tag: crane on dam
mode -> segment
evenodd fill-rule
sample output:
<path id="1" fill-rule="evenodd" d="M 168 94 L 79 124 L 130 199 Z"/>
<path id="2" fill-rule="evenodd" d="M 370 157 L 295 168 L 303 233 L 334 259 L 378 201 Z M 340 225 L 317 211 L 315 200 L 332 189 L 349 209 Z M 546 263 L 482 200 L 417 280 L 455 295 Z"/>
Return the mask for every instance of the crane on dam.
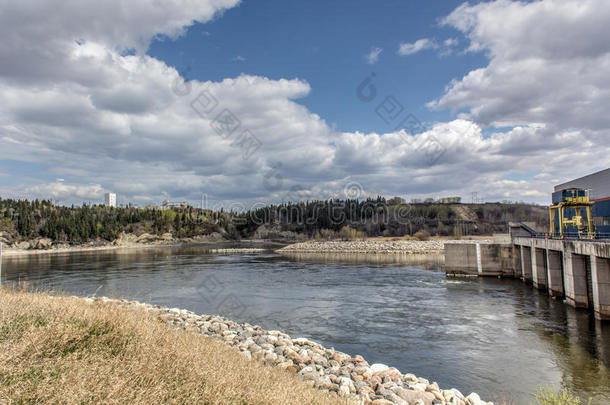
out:
<path id="1" fill-rule="evenodd" d="M 595 239 L 596 235 L 593 219 L 592 208 L 594 204 L 590 199 L 588 190 L 579 188 L 569 188 L 553 193 L 553 203 L 550 207 L 550 237 L 564 239 L 564 238 Z"/>

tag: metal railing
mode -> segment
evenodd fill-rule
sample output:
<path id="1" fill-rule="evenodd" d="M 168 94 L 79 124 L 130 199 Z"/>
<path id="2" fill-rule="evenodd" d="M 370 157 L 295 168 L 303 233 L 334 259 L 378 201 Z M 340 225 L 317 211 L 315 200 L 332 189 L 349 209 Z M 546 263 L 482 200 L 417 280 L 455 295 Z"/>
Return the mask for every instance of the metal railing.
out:
<path id="1" fill-rule="evenodd" d="M 546 233 L 535 233 L 530 236 L 531 238 L 540 239 L 565 240 L 576 240 L 586 242 L 591 242 L 610 241 L 610 233 L 596 233 L 594 239 L 583 237 L 583 235 L 578 233 L 564 233 L 563 237 L 559 236 L 561 235 Z"/>

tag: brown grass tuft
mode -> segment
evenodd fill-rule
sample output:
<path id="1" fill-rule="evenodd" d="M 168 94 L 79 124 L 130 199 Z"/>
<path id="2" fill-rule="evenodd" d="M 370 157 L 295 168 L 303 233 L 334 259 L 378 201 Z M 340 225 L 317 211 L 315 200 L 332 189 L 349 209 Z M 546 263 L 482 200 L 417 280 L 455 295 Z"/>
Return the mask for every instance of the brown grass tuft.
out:
<path id="1" fill-rule="evenodd" d="M 223 343 L 195 333 L 174 330 L 142 311 L 129 310 L 112 304 L 89 303 L 79 299 L 1 288 L 0 293 L 0 403 L 115 403 L 148 404 L 152 403 L 255 404 L 347 404 L 336 396 L 311 388 L 287 372 L 247 360 Z"/>

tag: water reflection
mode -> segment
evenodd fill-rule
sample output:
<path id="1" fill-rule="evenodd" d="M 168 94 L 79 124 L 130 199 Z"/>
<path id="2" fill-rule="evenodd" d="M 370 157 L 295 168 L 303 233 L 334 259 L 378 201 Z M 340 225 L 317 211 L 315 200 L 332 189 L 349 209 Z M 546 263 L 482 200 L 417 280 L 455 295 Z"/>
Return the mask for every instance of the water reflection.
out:
<path id="1" fill-rule="evenodd" d="M 292 260 L 316 263 L 337 263 L 380 264 L 393 264 L 416 265 L 430 269 L 437 269 L 444 265 L 444 255 L 440 254 L 417 254 L 401 253 L 385 254 L 363 253 L 339 253 L 335 252 L 329 253 L 309 253 L 287 252 L 281 252 L 282 256 Z"/>
<path id="2" fill-rule="evenodd" d="M 3 267 L 5 280 L 27 280 L 34 285 L 81 295 L 93 294 L 132 298 L 168 306 L 186 308 L 198 313 L 216 313 L 232 318 L 258 324 L 268 329 L 281 329 L 296 337 L 304 336 L 352 354 L 362 354 L 371 362 L 380 362 L 438 381 L 442 387 L 455 387 L 464 392 L 477 391 L 486 399 L 507 398 L 518 404 L 531 402 L 531 394 L 540 385 L 568 386 L 584 398 L 593 397 L 595 403 L 609 403 L 610 326 L 596 321 L 587 311 L 575 310 L 516 280 L 446 278 L 442 269 L 442 257 L 335 255 L 295 255 L 285 257 L 269 252 L 260 254 L 209 254 L 210 246 L 153 249 L 36 256 L 6 260 Z"/>

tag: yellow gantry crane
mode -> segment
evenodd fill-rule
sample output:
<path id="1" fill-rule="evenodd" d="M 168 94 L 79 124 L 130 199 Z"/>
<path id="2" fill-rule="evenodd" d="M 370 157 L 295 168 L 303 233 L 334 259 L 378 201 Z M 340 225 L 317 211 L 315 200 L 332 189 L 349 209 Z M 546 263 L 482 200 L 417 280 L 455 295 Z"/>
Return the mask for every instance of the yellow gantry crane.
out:
<path id="1" fill-rule="evenodd" d="M 566 238 L 595 239 L 596 235 L 593 222 L 592 207 L 594 203 L 590 201 L 589 194 L 587 190 L 576 188 L 570 188 L 553 193 L 553 203 L 550 208 L 550 236 L 553 238 Z"/>

